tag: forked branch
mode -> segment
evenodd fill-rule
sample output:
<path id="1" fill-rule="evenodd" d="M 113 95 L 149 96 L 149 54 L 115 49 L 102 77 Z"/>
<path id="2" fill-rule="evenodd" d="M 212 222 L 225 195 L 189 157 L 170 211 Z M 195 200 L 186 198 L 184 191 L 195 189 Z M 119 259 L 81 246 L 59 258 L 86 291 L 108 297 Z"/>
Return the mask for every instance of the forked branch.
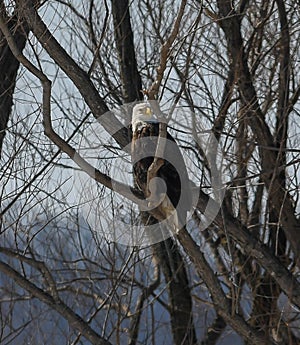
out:
<path id="1" fill-rule="evenodd" d="M 155 80 L 149 89 L 145 92 L 148 96 L 149 100 L 153 100 L 156 99 L 167 65 L 167 63 L 169 56 L 170 50 L 175 40 L 178 35 L 180 26 L 184 12 L 186 4 L 187 4 L 187 0 L 182 0 L 180 6 L 179 11 L 170 35 L 167 39 L 162 46 L 160 56 L 160 60 L 159 65 L 157 69 L 157 75 Z"/>

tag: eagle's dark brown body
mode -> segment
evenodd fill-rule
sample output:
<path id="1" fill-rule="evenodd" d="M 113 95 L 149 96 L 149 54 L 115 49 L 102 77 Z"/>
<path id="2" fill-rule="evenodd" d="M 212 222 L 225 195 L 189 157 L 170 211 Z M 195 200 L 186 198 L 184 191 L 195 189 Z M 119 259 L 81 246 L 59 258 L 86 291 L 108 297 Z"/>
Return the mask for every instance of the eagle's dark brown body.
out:
<path id="1" fill-rule="evenodd" d="M 168 132 L 163 159 L 164 157 L 164 163 L 157 173 L 157 177 L 162 178 L 165 182 L 167 191 L 166 192 L 169 199 L 175 208 L 177 207 L 177 215 L 180 222 L 180 224 L 185 224 L 186 215 L 191 206 L 191 195 L 188 191 L 189 187 L 188 177 L 184 161 L 179 149 L 171 135 Z M 159 130 L 159 126 L 158 122 L 141 122 L 133 133 L 132 146 L 132 157 L 134 180 L 139 189 L 146 195 L 147 183 L 147 173 L 149 168 L 153 161 L 156 150 Z M 165 159 L 170 157 L 175 166 Z M 179 199 L 180 201 L 179 208 L 178 206 Z M 184 200 L 180 200 L 181 196 Z"/>

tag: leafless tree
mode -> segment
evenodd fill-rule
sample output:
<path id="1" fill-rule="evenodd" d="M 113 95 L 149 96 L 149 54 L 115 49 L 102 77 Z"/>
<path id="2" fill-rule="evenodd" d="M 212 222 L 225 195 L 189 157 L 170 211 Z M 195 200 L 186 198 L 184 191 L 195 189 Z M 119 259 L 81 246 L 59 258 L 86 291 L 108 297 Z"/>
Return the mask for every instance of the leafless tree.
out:
<path id="1" fill-rule="evenodd" d="M 86 344 L 209 344 L 299 344 L 300 295 L 299 274 L 300 255 L 299 188 L 299 100 L 300 92 L 299 61 L 299 3 L 291 0 L 148 1 L 106 0 L 72 1 L 56 0 L 48 1 L 19 0 L 0 2 L 0 79 L 1 225 L 0 272 L 1 343 Z M 145 98 L 158 101 L 162 110 L 168 113 L 169 129 L 182 151 L 194 190 L 199 190 L 193 212 L 185 228 L 168 239 L 145 247 L 125 246 L 111 239 L 118 229 L 123 232 L 141 219 L 137 205 L 143 196 L 133 184 L 129 149 L 131 138 L 130 121 L 132 104 Z M 79 175 L 97 196 L 86 203 L 76 196 L 76 182 Z M 86 220 L 87 206 L 94 207 L 101 213 L 96 229 Z M 150 210 L 146 217 L 148 222 L 157 223 L 157 214 Z M 95 158 L 89 157 L 89 149 L 97 153 Z M 199 143 L 205 141 L 207 152 Z"/>

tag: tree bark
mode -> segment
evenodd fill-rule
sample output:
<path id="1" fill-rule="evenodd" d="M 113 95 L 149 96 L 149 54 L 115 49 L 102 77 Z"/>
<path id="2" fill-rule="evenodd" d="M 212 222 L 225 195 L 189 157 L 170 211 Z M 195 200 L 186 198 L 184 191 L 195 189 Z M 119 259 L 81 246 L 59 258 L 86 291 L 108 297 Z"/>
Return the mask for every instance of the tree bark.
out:
<path id="1" fill-rule="evenodd" d="M 2 147 L 9 118 L 12 110 L 13 102 L 13 96 L 15 88 L 17 74 L 19 67 L 19 62 L 12 53 L 1 31 L 0 32 L 0 156 L 1 158 Z M 20 51 L 23 51 L 26 43 L 29 30 L 27 26 L 19 22 L 16 13 L 10 17 L 5 15 L 5 9 L 2 4 L 0 7 L 1 15 L 4 17 L 8 27 L 13 34 L 14 40 Z"/>
<path id="2" fill-rule="evenodd" d="M 134 39 L 130 21 L 129 2 L 128 0 L 123 1 L 121 0 L 112 0 L 112 11 L 114 22 L 115 39 L 119 57 L 119 63 L 121 76 L 123 96 L 125 103 L 128 103 L 141 100 L 143 99 L 142 90 L 142 84 L 141 77 L 138 71 L 134 45 Z"/>

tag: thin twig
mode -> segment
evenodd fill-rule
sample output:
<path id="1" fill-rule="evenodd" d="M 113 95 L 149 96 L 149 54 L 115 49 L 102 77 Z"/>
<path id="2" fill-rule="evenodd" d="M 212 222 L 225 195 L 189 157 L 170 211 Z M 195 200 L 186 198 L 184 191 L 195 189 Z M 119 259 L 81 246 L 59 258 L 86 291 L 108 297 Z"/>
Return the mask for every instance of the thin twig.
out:
<path id="1" fill-rule="evenodd" d="M 162 46 L 161 50 L 159 67 L 157 69 L 157 74 L 156 79 L 151 86 L 146 92 L 150 101 L 156 99 L 159 90 L 164 74 L 169 56 L 169 54 L 171 47 L 175 40 L 178 34 L 181 22 L 184 12 L 187 1 L 188 0 L 182 0 L 181 3 L 177 17 L 170 35 L 163 45 Z"/>

